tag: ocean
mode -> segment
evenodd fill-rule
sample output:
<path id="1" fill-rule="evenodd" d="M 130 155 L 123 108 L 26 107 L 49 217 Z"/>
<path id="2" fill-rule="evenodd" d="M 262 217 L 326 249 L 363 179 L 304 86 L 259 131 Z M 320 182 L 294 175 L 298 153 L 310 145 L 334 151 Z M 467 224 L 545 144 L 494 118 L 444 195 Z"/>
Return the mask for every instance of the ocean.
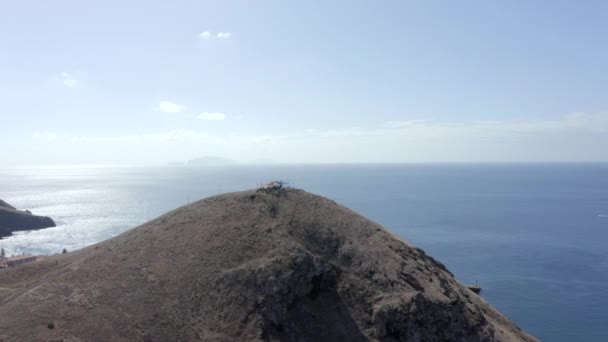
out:
<path id="1" fill-rule="evenodd" d="M 523 329 L 544 341 L 608 341 L 608 164 L 583 164 L 410 164 L 388 165 L 307 165 L 203 167 L 171 166 L 156 167 L 74 166 L 0 169 L 0 198 L 17 207 L 54 218 L 58 227 L 21 233 L 0 240 L 9 255 L 20 253 L 53 254 L 64 249 L 73 250 L 107 239 L 182 205 L 215 194 L 254 188 L 264 180 L 285 179 L 292 186 L 328 197 L 383 225 L 405 240 L 421 248 L 447 266 L 462 283 L 478 283 L 483 289 L 482 296 Z"/>

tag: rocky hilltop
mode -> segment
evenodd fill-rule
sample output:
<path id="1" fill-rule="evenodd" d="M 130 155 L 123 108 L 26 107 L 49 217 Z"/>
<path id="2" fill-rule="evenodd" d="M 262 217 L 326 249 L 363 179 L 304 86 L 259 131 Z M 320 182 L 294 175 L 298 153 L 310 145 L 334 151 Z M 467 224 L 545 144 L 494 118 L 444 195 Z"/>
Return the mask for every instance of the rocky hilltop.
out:
<path id="1" fill-rule="evenodd" d="M 19 210 L 2 200 L 0 200 L 0 237 L 8 236 L 12 234 L 12 232 L 17 231 L 39 229 L 51 227 L 55 227 L 55 223 L 51 218 L 42 216 L 37 216 L 28 211 L 23 211 Z"/>
<path id="2" fill-rule="evenodd" d="M 39 341 L 46 340 L 85 341 L 467 341 L 535 341 L 479 297 L 458 283 L 441 263 L 400 239 L 381 226 L 328 199 L 299 190 L 277 189 L 234 193 L 215 196 L 178 209 L 114 238 L 75 252 L 56 256 L 34 263 L 0 271 L 0 341 Z"/>

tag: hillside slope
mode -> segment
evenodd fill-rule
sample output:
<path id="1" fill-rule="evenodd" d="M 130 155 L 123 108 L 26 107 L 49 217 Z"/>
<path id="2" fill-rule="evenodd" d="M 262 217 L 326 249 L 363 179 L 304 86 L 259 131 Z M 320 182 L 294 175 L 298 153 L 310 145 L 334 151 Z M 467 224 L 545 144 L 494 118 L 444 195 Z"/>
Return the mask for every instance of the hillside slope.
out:
<path id="1" fill-rule="evenodd" d="M 144 341 L 534 341 L 483 300 L 459 284 L 443 265 L 399 239 L 382 227 L 330 200 L 299 190 L 282 190 L 269 192 L 248 191 L 215 196 L 175 210 L 119 236 L 82 250 L 0 272 L 0 340 Z"/>

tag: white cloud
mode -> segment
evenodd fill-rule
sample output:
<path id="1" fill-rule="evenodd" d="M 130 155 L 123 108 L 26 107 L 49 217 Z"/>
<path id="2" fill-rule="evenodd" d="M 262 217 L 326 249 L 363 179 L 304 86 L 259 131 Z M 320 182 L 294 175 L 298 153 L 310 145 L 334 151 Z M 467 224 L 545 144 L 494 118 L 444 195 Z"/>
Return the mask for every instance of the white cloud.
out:
<path id="1" fill-rule="evenodd" d="M 390 128 L 398 128 L 409 127 L 426 122 L 426 120 L 405 120 L 403 121 L 389 121 L 382 124 L 383 127 Z"/>
<path id="2" fill-rule="evenodd" d="M 214 39 L 223 40 L 227 40 L 231 38 L 233 33 L 229 32 L 219 32 L 215 33 L 208 31 L 204 31 L 199 34 L 199 38 L 206 40 Z"/>
<path id="3" fill-rule="evenodd" d="M 519 121 L 515 120 L 495 121 L 458 121 L 420 120 L 392 121 L 369 127 L 349 127 L 334 129 L 307 129 L 271 135 L 242 135 L 232 132 L 226 136 L 212 136 L 205 132 L 201 132 L 179 128 L 163 133 L 100 137 L 73 137 L 71 141 L 104 142 L 145 140 L 162 141 L 174 141 L 178 140 L 197 141 L 203 140 L 221 142 L 228 140 L 245 140 L 251 142 L 266 141 L 315 140 L 322 139 L 371 137 L 369 138 L 390 137 L 412 141 L 424 141 L 431 140 L 435 142 L 463 139 L 502 139 L 506 137 L 517 138 L 524 136 L 530 136 L 538 138 L 560 136 L 567 134 L 597 134 L 608 138 L 608 114 L 597 114 L 577 113 L 550 120 L 535 120 Z M 205 112 L 199 115 L 199 119 L 214 120 L 221 120 L 225 118 L 225 114 Z M 55 140 L 58 136 L 53 133 L 35 133 L 32 138 L 37 139 Z"/>
<path id="4" fill-rule="evenodd" d="M 115 142 L 133 142 L 138 140 L 140 138 L 136 135 L 129 135 L 127 136 L 117 136 L 97 137 L 75 136 L 70 139 L 71 142 L 76 142 L 95 143 L 100 142 L 104 143 L 106 142 L 110 143 Z"/>
<path id="5" fill-rule="evenodd" d="M 164 112 L 171 113 L 175 113 L 187 109 L 187 107 L 168 101 L 161 101 L 159 105 L 159 109 Z"/>
<path id="6" fill-rule="evenodd" d="M 158 142 L 181 141 L 200 141 L 209 137 L 207 133 L 203 132 L 198 132 L 181 128 L 177 129 L 174 129 L 168 132 L 162 133 L 142 134 L 138 134 L 119 136 L 75 136 L 70 139 L 71 142 L 98 143 L 115 143 L 130 142 L 147 141 Z"/>
<path id="7" fill-rule="evenodd" d="M 224 136 L 213 136 L 205 132 L 190 130 L 182 128 L 178 128 L 167 132 L 157 133 L 141 134 L 118 136 L 75 136 L 69 139 L 70 142 L 77 143 L 83 142 L 86 143 L 111 143 L 134 142 L 155 142 L 160 143 L 175 142 L 198 143 L 221 145 L 230 144 L 249 144 L 259 142 L 262 140 L 268 140 L 269 136 L 253 136 L 239 135 L 233 132 Z"/>
<path id="8" fill-rule="evenodd" d="M 142 136 L 143 139 L 155 141 L 159 142 L 180 141 L 204 141 L 210 138 L 206 132 L 199 132 L 180 128 L 178 129 L 174 129 L 170 131 L 165 133 L 155 134 L 147 134 Z"/>
<path id="9" fill-rule="evenodd" d="M 76 137 L 68 141 L 115 145 L 116 151 L 139 155 L 143 151 L 165 151 L 165 158 L 176 158 L 176 154 L 189 158 L 204 150 L 235 159 L 272 159 L 278 162 L 417 162 L 560 161 L 607 161 L 604 146 L 608 146 L 608 113 L 578 113 L 545 119 L 480 121 L 414 120 L 393 121 L 362 127 L 340 127 L 332 129 L 296 129 L 289 131 L 261 131 L 255 134 L 231 133 L 222 134 L 179 128 L 164 132 L 121 136 L 93 137 Z M 149 158 L 159 158 L 156 154 Z"/>
<path id="10" fill-rule="evenodd" d="M 77 85 L 78 81 L 74 75 L 66 72 L 62 72 L 57 78 L 58 81 L 64 85 L 68 87 L 73 87 Z"/>
<path id="11" fill-rule="evenodd" d="M 43 132 L 41 133 L 37 132 L 32 135 L 32 139 L 34 140 L 41 141 L 46 141 L 50 142 L 51 141 L 55 141 L 57 138 L 57 134 L 49 132 Z"/>
<path id="12" fill-rule="evenodd" d="M 569 132 L 608 133 L 608 113 L 571 113 L 560 117 L 549 119 L 505 120 L 450 121 L 428 120 L 389 121 L 381 125 L 382 129 L 391 130 L 398 130 L 421 136 L 486 136 L 502 136 L 528 134 L 553 134 Z"/>
<path id="13" fill-rule="evenodd" d="M 224 120 L 226 117 L 226 115 L 218 112 L 203 112 L 196 117 L 199 119 L 206 120 L 219 121 Z"/>

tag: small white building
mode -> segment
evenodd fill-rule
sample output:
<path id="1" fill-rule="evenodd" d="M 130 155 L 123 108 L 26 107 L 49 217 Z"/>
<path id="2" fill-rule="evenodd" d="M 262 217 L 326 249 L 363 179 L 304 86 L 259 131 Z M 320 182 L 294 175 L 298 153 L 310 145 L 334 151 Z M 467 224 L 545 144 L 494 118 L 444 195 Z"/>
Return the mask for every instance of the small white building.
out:
<path id="1" fill-rule="evenodd" d="M 286 182 L 274 180 L 275 181 L 270 181 L 263 183 L 262 182 L 261 188 L 264 189 L 279 189 L 283 188 L 284 185 L 286 185 Z"/>
<path id="2" fill-rule="evenodd" d="M 25 263 L 33 262 L 36 261 L 37 257 L 32 255 L 18 255 L 20 256 L 16 256 L 4 259 L 4 261 L 5 265 L 10 267 L 12 266 L 16 266 Z"/>

